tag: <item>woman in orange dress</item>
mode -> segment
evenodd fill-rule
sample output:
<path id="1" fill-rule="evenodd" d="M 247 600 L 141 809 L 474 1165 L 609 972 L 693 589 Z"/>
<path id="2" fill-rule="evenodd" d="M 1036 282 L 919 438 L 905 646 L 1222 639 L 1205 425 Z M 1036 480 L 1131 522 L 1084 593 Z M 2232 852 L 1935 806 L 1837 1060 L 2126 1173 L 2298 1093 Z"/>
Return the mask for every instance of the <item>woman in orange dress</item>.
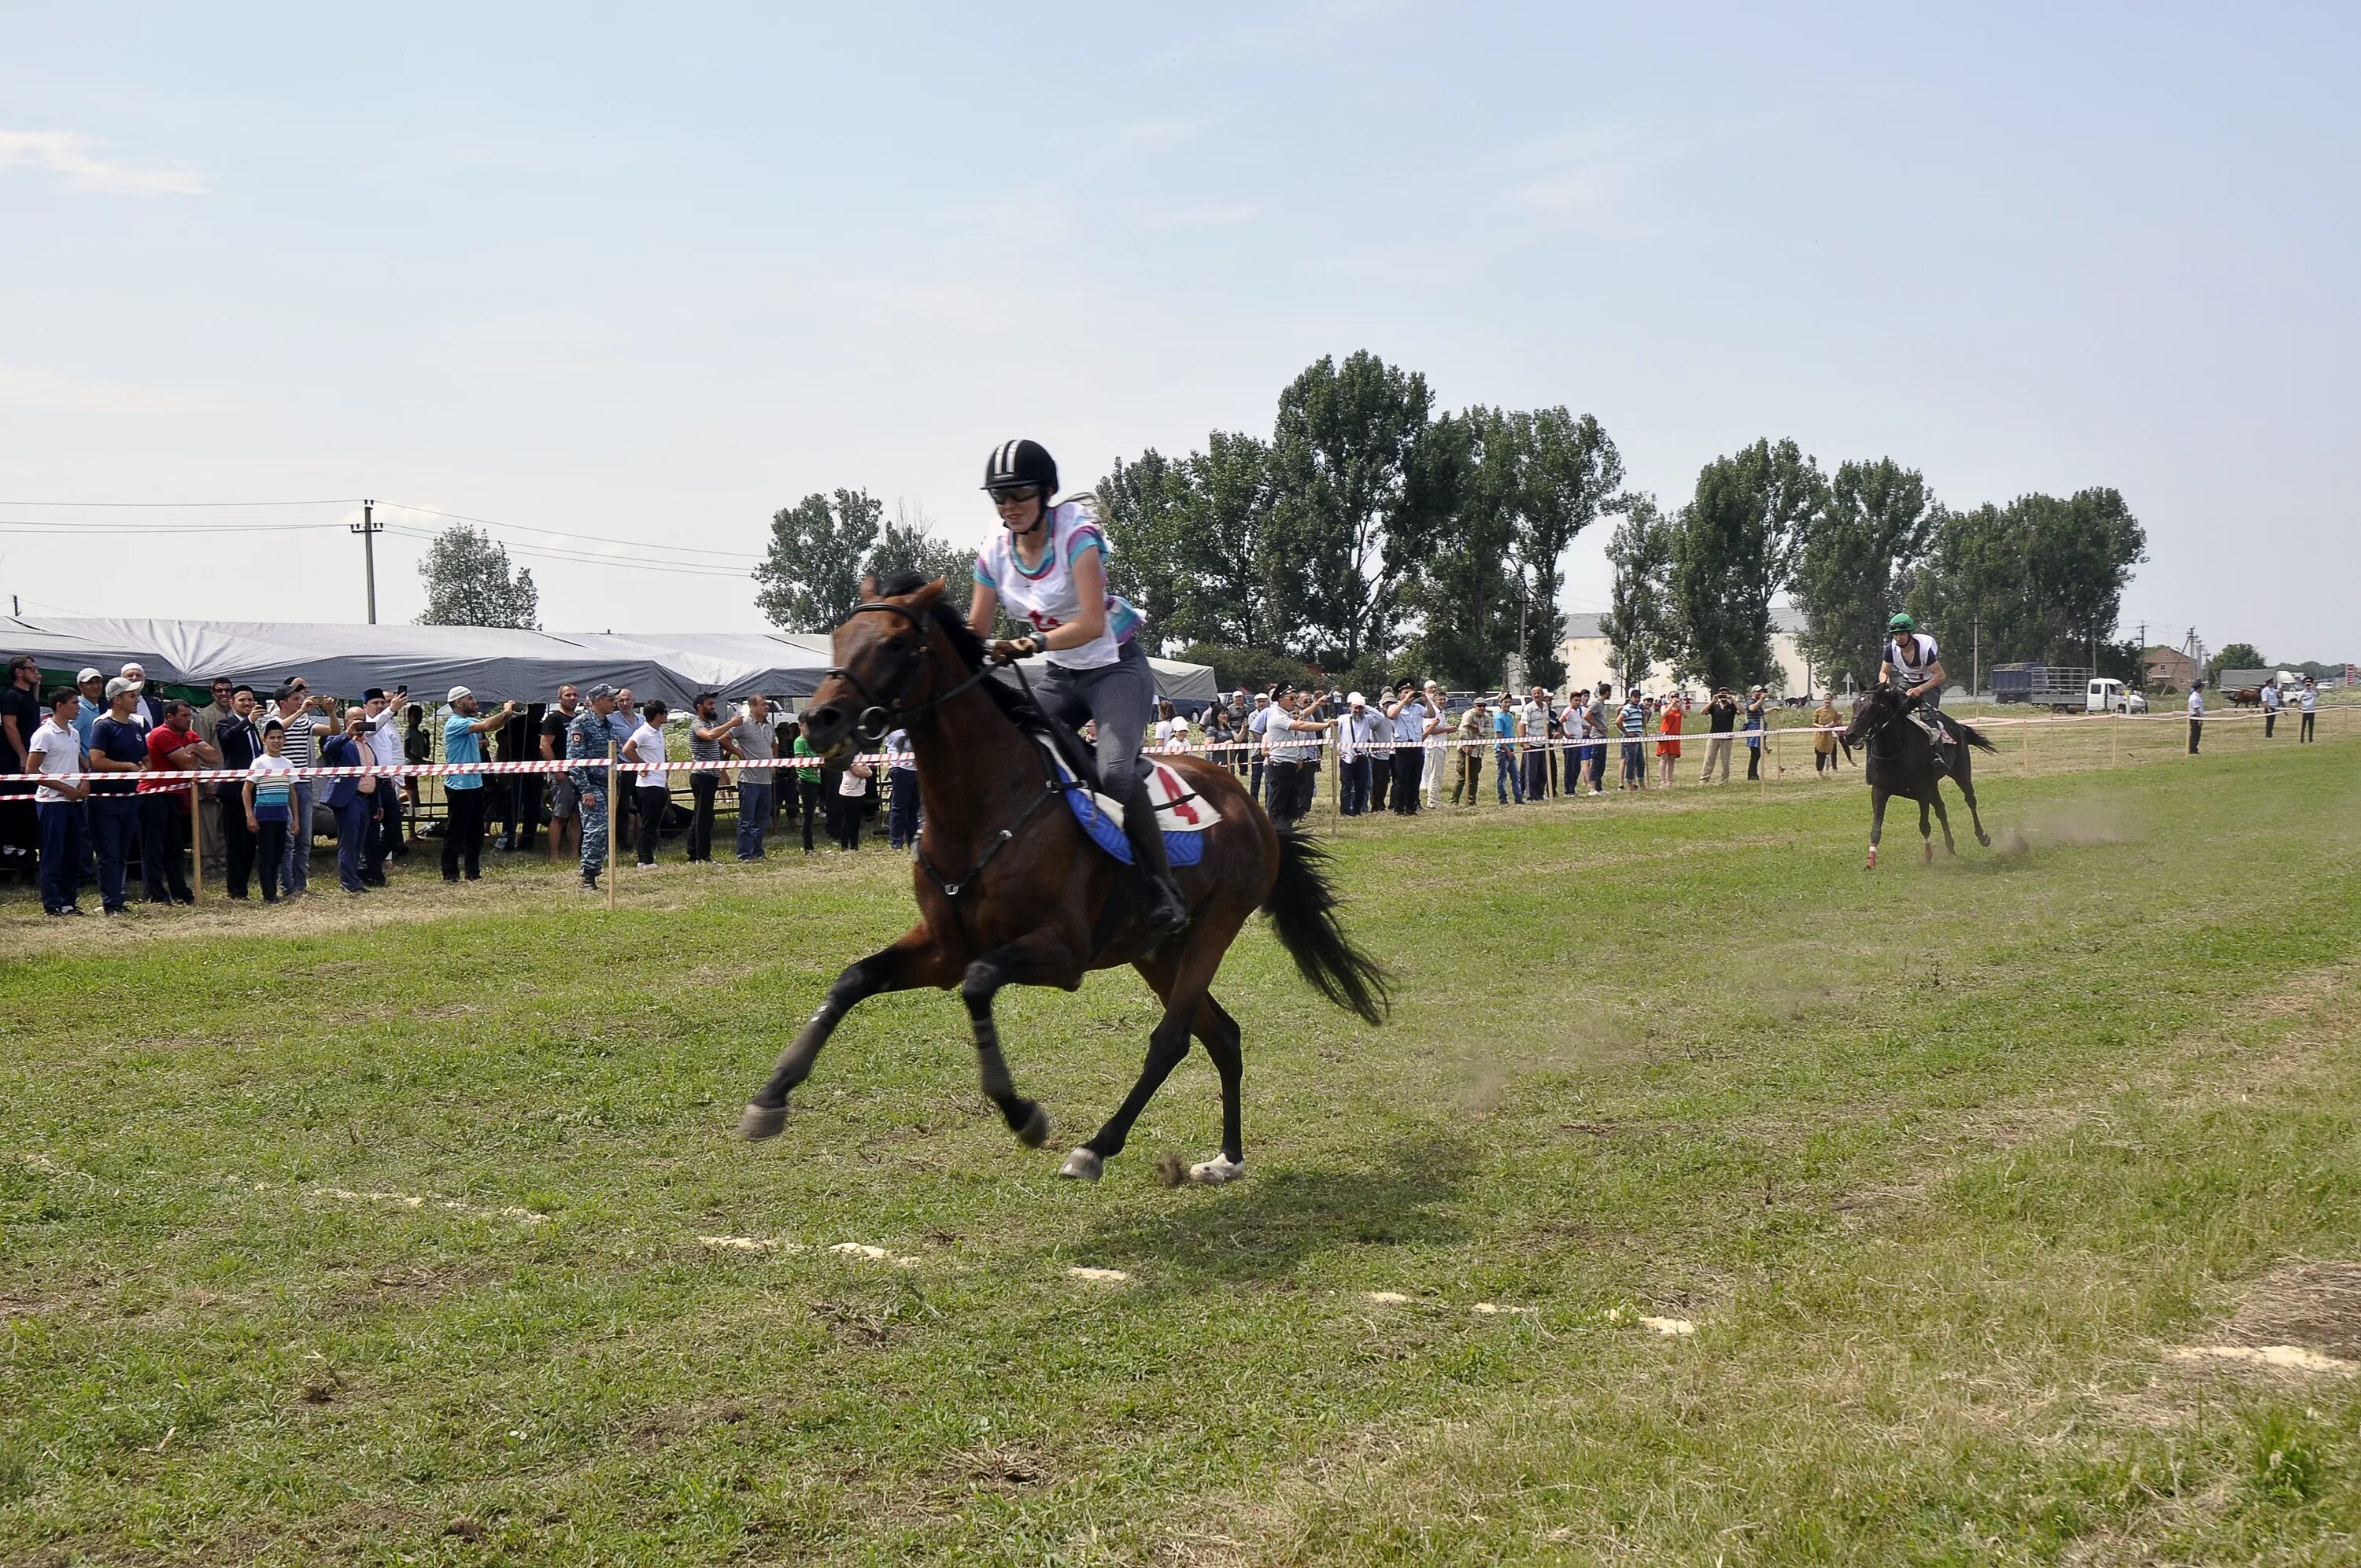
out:
<path id="1" fill-rule="evenodd" d="M 1660 738 L 1657 748 L 1657 755 L 1660 762 L 1663 784 L 1668 787 L 1674 784 L 1676 762 L 1681 751 L 1681 743 L 1678 738 L 1681 732 L 1685 705 L 1681 697 L 1676 693 L 1666 700 L 1660 716 Z"/>

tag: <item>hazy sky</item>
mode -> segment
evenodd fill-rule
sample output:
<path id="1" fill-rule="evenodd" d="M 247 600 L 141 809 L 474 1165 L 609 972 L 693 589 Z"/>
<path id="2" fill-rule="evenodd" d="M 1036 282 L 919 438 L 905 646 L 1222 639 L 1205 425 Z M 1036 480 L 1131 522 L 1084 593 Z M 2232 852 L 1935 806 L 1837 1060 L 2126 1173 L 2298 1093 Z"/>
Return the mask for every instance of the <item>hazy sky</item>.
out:
<path id="1" fill-rule="evenodd" d="M 730 576 L 532 558 L 553 629 L 755 629 L 749 567 L 774 508 L 843 485 L 920 507 L 961 542 L 991 521 L 974 487 L 987 449 L 1018 433 L 1048 443 L 1075 486 L 1145 446 L 1186 451 L 1213 427 L 1268 431 L 1276 392 L 1311 359 L 1365 347 L 1428 376 L 1444 404 L 1565 405 L 1598 415 L 1640 487 L 1682 499 L 1703 462 L 1760 436 L 1792 436 L 1824 463 L 1892 455 L 1956 505 L 2113 484 L 2147 525 L 2152 556 L 2125 599 L 2125 630 L 2257 641 L 2271 657 L 2361 658 L 2361 555 L 2345 478 L 2356 441 L 2356 14 L 2352 8 L 1833 8 L 1799 21 L 1757 7 L 1330 5 L 1163 7 L 0 6 L 0 521 L 338 523 L 345 506 L 214 512 L 37 510 L 26 501 L 381 499 L 496 521 L 514 543 L 661 557 Z M 36 610 L 337 620 L 361 618 L 360 543 L 338 528 L 198 535 L 36 533 L 0 528 L 0 586 Z M 380 619 L 415 617 L 420 539 L 379 541 Z M 1570 553 L 1566 609 L 1600 607 L 1604 524 Z"/>

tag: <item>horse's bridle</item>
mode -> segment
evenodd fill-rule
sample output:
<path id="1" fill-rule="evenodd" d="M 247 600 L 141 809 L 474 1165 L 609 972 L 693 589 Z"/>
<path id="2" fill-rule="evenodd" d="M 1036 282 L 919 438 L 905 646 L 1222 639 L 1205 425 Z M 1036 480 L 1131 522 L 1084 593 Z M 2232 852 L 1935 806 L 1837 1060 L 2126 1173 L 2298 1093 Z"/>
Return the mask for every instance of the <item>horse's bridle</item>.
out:
<path id="1" fill-rule="evenodd" d="M 828 677 L 840 679 L 854 688 L 866 704 L 855 723 L 855 732 L 873 741 L 883 736 L 897 718 L 906 723 L 974 685 L 989 674 L 989 664 L 980 664 L 968 679 L 922 703 L 906 707 L 900 700 L 928 654 L 926 615 L 906 605 L 883 599 L 861 603 L 851 613 L 876 611 L 895 613 L 906 619 L 917 638 L 905 652 L 882 697 L 846 667 L 832 667 L 825 672 Z"/>
<path id="2" fill-rule="evenodd" d="M 981 664 L 967 679 L 920 704 L 904 707 L 900 700 L 928 651 L 925 615 L 904 605 L 885 599 L 860 603 L 852 613 L 884 611 L 902 615 L 918 634 L 918 641 L 906 652 L 882 696 L 845 667 L 831 667 L 826 674 L 846 681 L 869 704 L 856 722 L 857 730 L 872 740 L 883 735 L 895 718 L 906 722 L 976 685 L 990 674 L 991 663 Z M 1050 798 L 1079 785 L 1063 783 L 1045 765 L 1045 791 L 1037 795 L 1015 822 L 994 836 L 973 866 L 957 880 L 946 879 L 926 854 L 922 839 L 916 851 L 918 863 L 947 896 L 956 901 L 964 888 L 971 888 L 999 852 Z M 1032 701 L 1029 685 L 1025 685 L 1027 700 Z"/>

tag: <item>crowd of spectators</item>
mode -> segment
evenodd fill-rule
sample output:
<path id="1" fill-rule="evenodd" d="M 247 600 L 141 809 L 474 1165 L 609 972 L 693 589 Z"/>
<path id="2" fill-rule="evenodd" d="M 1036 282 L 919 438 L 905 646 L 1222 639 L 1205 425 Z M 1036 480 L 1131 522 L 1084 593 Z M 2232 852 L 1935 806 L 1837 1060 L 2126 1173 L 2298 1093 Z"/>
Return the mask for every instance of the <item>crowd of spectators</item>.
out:
<path id="1" fill-rule="evenodd" d="M 1334 755 L 1337 810 L 1346 817 L 1386 812 L 1407 816 L 1442 805 L 1447 780 L 1449 805 L 1478 804 L 1487 762 L 1492 767 L 1495 801 L 1502 806 L 1604 793 L 1609 756 L 1619 758 L 1618 789 L 1637 792 L 1652 787 L 1646 748 L 1654 736 L 1656 788 L 1676 784 L 1692 705 L 1685 695 L 1627 692 L 1620 704 L 1610 684 L 1568 691 L 1561 700 L 1543 688 L 1455 696 L 1430 681 L 1405 680 L 1374 698 L 1317 684 L 1234 693 L 1191 721 L 1164 705 L 1153 744 L 1201 752 L 1241 775 L 1276 819 L 1293 820 L 1311 809 L 1323 756 Z M 1732 743 L 1744 740 L 1749 781 L 1760 778 L 1772 697 L 1756 685 L 1742 702 L 1722 688 L 1704 706 L 1708 740 L 1697 783 L 1730 782 Z M 1834 768 L 1834 737 L 1816 737 L 1816 770 Z M 1813 718 L 1818 724 L 1837 723 L 1831 694 Z"/>
<path id="2" fill-rule="evenodd" d="M 790 710 L 758 696 L 736 704 L 699 692 L 685 716 L 609 685 L 561 686 L 554 703 L 484 705 L 462 685 L 431 710 L 401 685 L 341 705 L 293 674 L 267 690 L 219 678 L 202 707 L 158 692 L 136 662 L 111 678 L 93 667 L 44 695 L 35 661 L 18 657 L 0 695 L 0 772 L 42 775 L 29 784 L 0 787 L 0 868 L 37 883 L 50 916 L 81 916 L 81 893 L 94 883 L 105 915 L 125 913 L 135 887 L 151 905 L 192 903 L 192 870 L 218 871 L 228 898 L 276 904 L 308 893 L 316 840 L 333 838 L 338 887 L 356 898 L 380 887 L 422 837 L 438 839 L 440 874 L 450 883 L 479 879 L 486 851 L 536 853 L 577 865 L 583 887 L 596 889 L 608 866 L 609 821 L 642 871 L 661 865 L 668 834 L 687 863 L 712 860 L 723 791 L 735 790 L 735 858 L 761 861 L 784 824 L 806 852 L 860 850 L 865 825 L 877 817 L 891 850 L 915 846 L 923 817 L 915 761 L 905 731 L 885 737 L 886 765 L 814 755 Z M 1402 680 L 1374 697 L 1316 682 L 1235 694 L 1191 715 L 1160 703 L 1150 743 L 1202 754 L 1240 774 L 1277 820 L 1294 821 L 1312 809 L 1328 763 L 1341 815 L 1399 814 L 1481 803 L 1488 764 L 1497 805 L 1604 795 L 1610 760 L 1621 792 L 1677 784 L 1684 758 L 1702 756 L 1694 782 L 1728 784 L 1741 745 L 1749 781 L 1761 777 L 1773 699 L 1759 684 L 1741 696 L 1723 687 L 1703 701 L 1612 687 L 1447 695 L 1433 681 Z M 1814 773 L 1838 770 L 1836 698 L 1826 693 L 1811 715 Z M 422 779 L 387 775 L 403 763 L 566 763 L 562 773 L 456 772 Z M 660 766 L 683 753 L 704 766 L 681 776 Z M 606 800 L 610 754 L 619 763 L 617 800 Z M 357 770 L 341 777 L 302 778 L 313 767 Z M 166 774 L 199 773 L 197 787 Z"/>
<path id="3" fill-rule="evenodd" d="M 315 848 L 333 840 L 338 887 L 355 898 L 382 886 L 422 839 L 439 841 L 438 868 L 447 883 L 479 880 L 486 851 L 533 853 L 544 833 L 551 861 L 573 861 L 589 888 L 607 869 L 609 748 L 622 764 L 614 821 L 640 867 L 658 865 L 668 836 L 690 862 L 712 860 L 721 793 L 734 789 L 736 859 L 765 860 L 771 837 L 800 821 L 803 850 L 859 849 L 863 821 L 887 806 L 870 767 L 814 756 L 791 713 L 757 696 L 739 705 L 700 693 L 678 729 L 688 759 L 716 765 L 686 773 L 685 809 L 675 797 L 675 775 L 651 766 L 675 759 L 666 703 L 635 704 L 628 688 L 561 686 L 555 703 L 484 705 L 467 685 L 453 686 L 432 712 L 401 685 L 341 705 L 296 674 L 267 689 L 219 678 L 202 707 L 156 691 L 136 662 L 111 678 L 93 667 L 44 695 L 36 661 L 18 657 L 0 698 L 0 773 L 40 774 L 22 786 L 0 786 L 0 868 L 38 884 L 45 912 L 59 918 L 83 916 L 82 894 L 95 884 L 102 913 L 194 903 L 198 872 L 233 900 L 278 905 L 308 893 Z M 888 843 L 899 850 L 916 843 L 919 795 L 905 735 L 895 735 Z M 573 763 L 558 773 L 452 771 L 425 781 L 390 773 L 403 765 L 533 762 Z M 355 770 L 336 776 L 303 778 L 312 768 Z"/>

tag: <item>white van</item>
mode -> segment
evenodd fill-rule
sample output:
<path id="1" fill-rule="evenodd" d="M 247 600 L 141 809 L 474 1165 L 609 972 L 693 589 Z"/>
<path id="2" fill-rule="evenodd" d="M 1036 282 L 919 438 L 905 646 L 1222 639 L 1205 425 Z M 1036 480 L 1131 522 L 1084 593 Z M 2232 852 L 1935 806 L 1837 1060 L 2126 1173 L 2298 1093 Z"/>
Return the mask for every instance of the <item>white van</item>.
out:
<path id="1" fill-rule="evenodd" d="M 2147 706 L 2142 695 L 2126 691 L 2123 682 L 2107 678 L 2093 678 L 2088 682 L 2085 710 L 2093 713 L 2145 713 Z"/>

